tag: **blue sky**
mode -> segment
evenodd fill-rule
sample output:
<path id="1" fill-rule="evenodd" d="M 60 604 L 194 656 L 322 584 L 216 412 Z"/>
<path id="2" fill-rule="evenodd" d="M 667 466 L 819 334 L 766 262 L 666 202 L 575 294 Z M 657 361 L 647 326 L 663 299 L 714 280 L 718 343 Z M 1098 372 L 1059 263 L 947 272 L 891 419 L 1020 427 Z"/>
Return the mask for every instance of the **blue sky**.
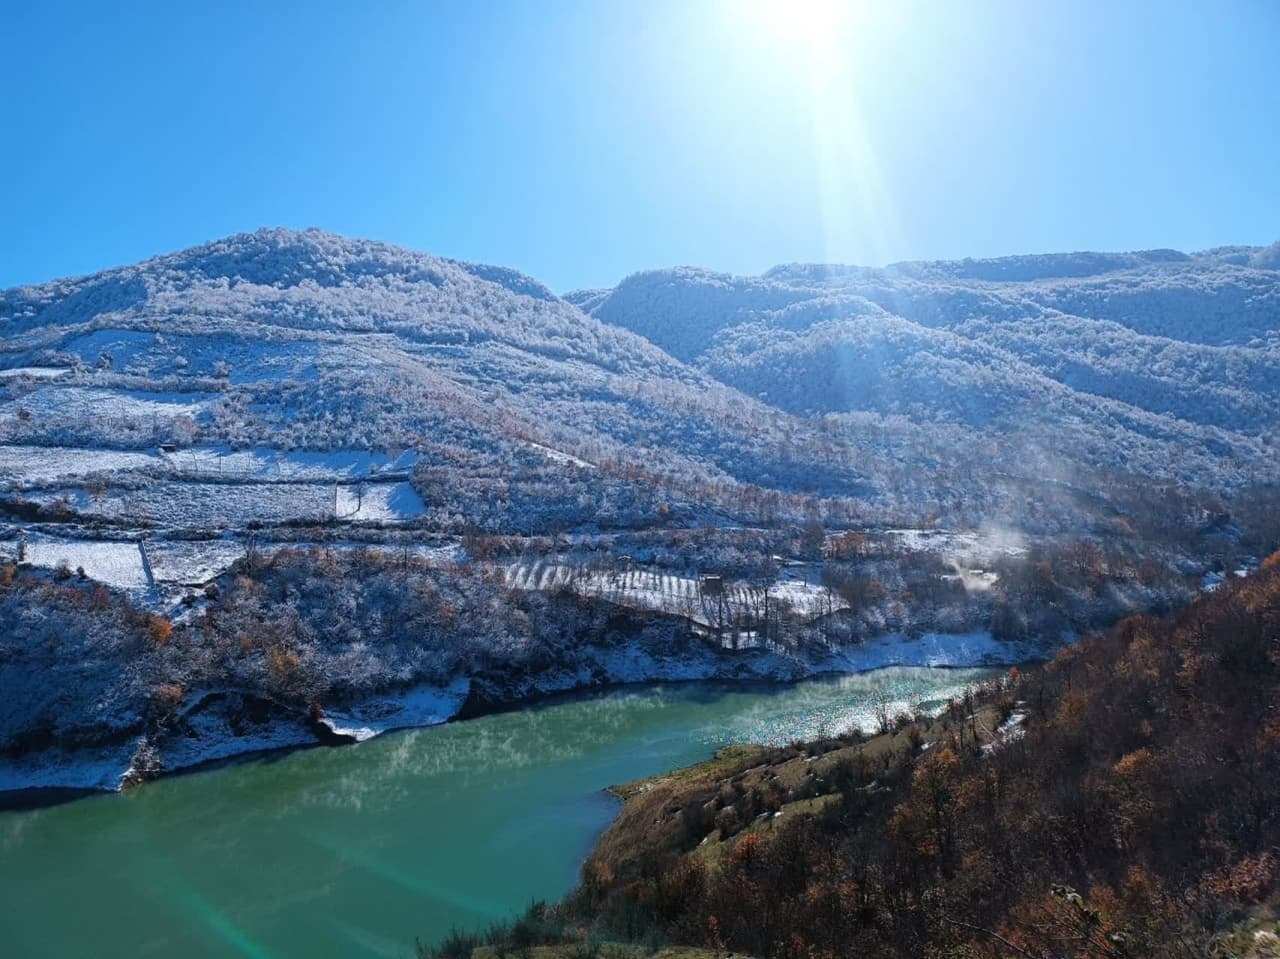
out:
<path id="1" fill-rule="evenodd" d="M 8 3 L 2 13 L 5 56 L 0 94 L 0 287 L 91 271 L 265 225 L 313 226 L 520 269 L 559 289 L 612 284 L 634 270 L 685 263 L 749 274 L 788 261 L 882 262 L 1080 249 L 1197 248 L 1280 240 L 1280 4 L 1270 2 L 893 3 L 765 0 L 419 3 Z"/>

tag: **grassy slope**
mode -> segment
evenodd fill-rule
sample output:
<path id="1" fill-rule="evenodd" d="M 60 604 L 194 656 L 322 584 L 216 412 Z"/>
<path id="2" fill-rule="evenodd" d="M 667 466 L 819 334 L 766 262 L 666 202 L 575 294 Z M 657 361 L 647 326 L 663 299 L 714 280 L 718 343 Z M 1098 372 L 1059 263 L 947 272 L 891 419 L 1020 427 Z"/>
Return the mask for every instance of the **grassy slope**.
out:
<path id="1" fill-rule="evenodd" d="M 842 771 L 862 765 L 881 773 L 900 770 L 909 759 L 934 746 L 956 726 L 951 717 L 922 718 L 893 731 L 869 738 L 856 734 L 778 750 L 754 746 L 733 746 L 720 750 L 713 759 L 672 772 L 612 787 L 610 791 L 626 801 L 621 813 L 601 837 L 586 865 L 588 871 L 606 866 L 615 877 L 640 871 L 646 862 L 672 854 L 688 854 L 715 866 L 745 834 L 770 835 L 779 820 L 814 814 L 839 795 Z M 765 795 L 768 808 L 730 834 L 718 825 L 703 833 L 690 831 L 688 809 L 722 803 L 728 792 Z M 979 747 L 992 742 L 1007 706 L 978 705 L 974 717 Z"/>

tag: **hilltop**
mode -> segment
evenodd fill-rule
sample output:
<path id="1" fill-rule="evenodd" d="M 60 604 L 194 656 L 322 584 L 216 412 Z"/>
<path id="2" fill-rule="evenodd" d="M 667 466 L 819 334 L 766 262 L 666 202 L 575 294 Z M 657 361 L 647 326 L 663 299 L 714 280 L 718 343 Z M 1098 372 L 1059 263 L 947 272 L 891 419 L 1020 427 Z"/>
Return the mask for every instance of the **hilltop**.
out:
<path id="1" fill-rule="evenodd" d="M 866 268 L 792 265 L 749 279 L 687 269 L 639 273 L 613 289 L 556 296 L 535 280 L 504 268 L 464 263 L 326 232 L 272 229 L 243 234 L 130 266 L 0 293 L 0 473 L 20 499 L 107 521 L 128 515 L 164 527 L 223 528 L 317 518 L 422 519 L 434 529 L 529 533 L 599 524 L 624 527 L 715 522 L 753 524 L 818 516 L 830 526 L 943 518 L 953 525 L 1000 523 L 1041 530 L 1073 530 L 1110 512 L 1132 513 L 1153 480 L 1170 496 L 1230 496 L 1277 480 L 1275 403 L 1280 399 L 1280 276 L 1275 248 L 1232 248 L 1204 253 L 1084 254 Z M 262 486 L 239 507 L 186 481 L 211 477 L 263 481 L 272 474 L 319 484 L 279 502 L 278 491 Z M 365 453 L 411 486 L 344 501 L 322 485 L 370 476 L 350 458 Z M 96 473 L 112 477 L 114 488 L 99 496 L 83 495 Z M 159 494 L 122 496 L 121 478 Z"/>

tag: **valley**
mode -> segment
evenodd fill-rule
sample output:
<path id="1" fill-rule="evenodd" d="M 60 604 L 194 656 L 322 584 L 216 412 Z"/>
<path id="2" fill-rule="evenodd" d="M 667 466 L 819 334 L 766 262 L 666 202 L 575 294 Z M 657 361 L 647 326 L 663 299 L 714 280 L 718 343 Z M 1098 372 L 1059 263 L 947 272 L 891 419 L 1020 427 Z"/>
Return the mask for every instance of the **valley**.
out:
<path id="1" fill-rule="evenodd" d="M 559 296 L 520 274 L 313 231 L 262 230 L 92 276 L 0 293 L 0 547 L 7 621 L 0 658 L 0 782 L 5 789 L 112 788 L 220 758 L 446 720 L 566 690 L 675 679 L 783 680 L 896 665 L 974 666 L 1044 659 L 1059 645 L 1135 611 L 1168 609 L 1266 556 L 1278 536 L 1271 420 L 1275 267 L 1268 249 L 905 265 L 879 270 L 785 266 L 754 279 L 683 270 L 638 274 L 611 291 Z M 1193 418 L 1170 406 L 1154 375 L 1200 385 Z M 1188 311 L 1240 314 L 1238 325 L 1189 329 Z M 767 385 L 773 373 L 824 404 Z M 1061 338 L 1069 327 L 1088 335 L 1074 354 Z"/>
<path id="2" fill-rule="evenodd" d="M 337 915 L 306 942 L 311 955 L 406 955 L 415 938 L 506 920 L 534 895 L 622 940 L 610 912 L 639 887 L 610 884 L 653 853 L 632 833 L 662 797 L 652 837 L 666 851 L 697 838 L 696 863 L 724 864 L 775 834 L 773 820 L 827 816 L 853 802 L 848 766 L 880 757 L 891 782 L 956 736 L 957 703 L 969 703 L 969 750 L 989 757 L 1020 736 L 1027 703 L 1010 699 L 1011 668 L 1058 662 L 1099 629 L 1239 590 L 1280 542 L 1274 419 L 1278 272 L 1270 249 L 900 265 L 879 270 L 791 265 L 751 279 L 683 269 L 635 275 L 612 290 L 559 296 L 521 274 L 314 231 L 261 230 L 89 277 L 0 292 L 0 806 L 0 839 L 12 864 L 66 861 L 65 837 L 91 838 L 95 868 L 0 889 L 33 922 L 10 931 L 24 942 L 48 935 L 39 904 L 83 895 L 77 881 L 153 898 L 166 876 L 183 874 L 130 954 L 279 954 L 320 909 Z M 600 789 L 657 775 L 620 791 L 629 801 L 573 891 L 577 865 L 619 808 Z M 278 860 L 255 891 L 228 878 L 260 848 Z M 653 934 L 719 951 L 722 939 L 648 917 Z M 152 851 L 134 879 L 118 872 L 123 842 Z M 486 877 L 513 856 L 528 865 L 491 890 Z M 726 746 L 741 747 L 688 774 L 660 777 Z M 765 940 L 743 920 L 735 941 L 758 951 Z M 83 948 L 72 928 L 57 949 Z"/>
<path id="3" fill-rule="evenodd" d="M 928 0 L 499 0 L 489 3 L 53 3 L 5 4 L 0 266 L 0 959 L 1280 959 L 1280 198 L 1273 161 L 1280 152 L 1280 4 L 939 3 Z"/>

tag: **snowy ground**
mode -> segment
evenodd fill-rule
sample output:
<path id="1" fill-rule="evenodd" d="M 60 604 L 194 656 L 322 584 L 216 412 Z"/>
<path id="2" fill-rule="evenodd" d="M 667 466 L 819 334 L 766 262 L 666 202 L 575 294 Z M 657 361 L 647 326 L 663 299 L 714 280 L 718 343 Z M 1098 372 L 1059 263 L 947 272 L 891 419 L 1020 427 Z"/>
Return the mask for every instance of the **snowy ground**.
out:
<path id="1" fill-rule="evenodd" d="M 84 515 L 128 523 L 142 522 L 162 527 L 181 528 L 243 528 L 252 523 L 278 523 L 294 520 L 325 522 L 334 516 L 335 488 L 328 484 L 299 484 L 158 482 L 139 489 L 112 488 L 97 496 L 76 488 L 29 494 L 28 498 L 51 505 L 65 494 L 75 511 Z"/>
<path id="2" fill-rule="evenodd" d="M 89 578 L 107 585 L 131 591 L 146 590 L 149 585 L 138 542 L 113 542 L 82 540 L 61 540 L 48 537 L 31 538 L 26 543 L 25 560 L 35 566 L 52 569 L 65 565 L 72 573 L 81 567 Z"/>
<path id="3" fill-rule="evenodd" d="M 187 477 L 217 477 L 221 479 L 249 479 L 267 482 L 278 480 L 350 480 L 390 473 L 407 473 L 417 461 L 417 453 L 405 452 L 392 455 L 362 451 L 296 452 L 257 448 L 233 451 L 223 445 L 183 449 L 165 456 L 167 463 L 176 471 Z"/>
<path id="4" fill-rule="evenodd" d="M 550 461 L 556 463 L 575 466 L 588 469 L 596 469 L 595 465 L 587 461 L 555 449 L 530 441 L 528 445 L 538 451 Z"/>
<path id="5" fill-rule="evenodd" d="M 424 514 L 426 508 L 408 483 L 329 484 L 325 483 L 206 483 L 178 481 L 153 483 L 134 489 L 113 488 L 95 493 L 74 487 L 27 492 L 26 498 L 51 507 L 65 498 L 73 511 L 83 516 L 111 520 L 117 523 L 144 523 L 159 527 L 187 529 L 242 529 L 253 523 L 275 524 L 296 521 L 323 523 L 336 519 L 349 522 L 404 522 Z"/>
<path id="6" fill-rule="evenodd" d="M 440 724 L 457 715 L 470 692 L 471 684 L 467 677 L 459 677 L 446 687 L 420 686 L 398 695 L 370 700 L 347 711 L 329 711 L 321 721 L 334 733 L 351 737 L 358 742 L 392 729 Z"/>
<path id="7" fill-rule="evenodd" d="M 0 445 L 0 479 L 29 486 L 71 481 L 100 473 L 148 472 L 163 468 L 163 460 L 158 453 L 147 451 L 125 451 L 55 447 L 21 446 Z"/>
<path id="8" fill-rule="evenodd" d="M 53 380 L 68 374 L 72 371 L 67 367 L 49 367 L 28 366 L 24 367 L 14 367 L 0 370 L 0 380 L 9 378 L 24 377 L 40 380 Z"/>
<path id="9" fill-rule="evenodd" d="M 338 486 L 336 492 L 335 518 L 346 521 L 400 522 L 422 516 L 426 511 L 426 507 L 408 482 L 389 484 L 354 484 Z"/>
<path id="10" fill-rule="evenodd" d="M 101 424 L 126 421 L 146 427 L 154 422 L 166 423 L 180 416 L 198 417 L 218 398 L 218 394 L 193 392 L 158 392 L 73 386 L 55 382 L 49 382 L 11 402 L 24 408 L 37 417 L 60 421 L 73 420 L 92 420 Z"/>
<path id="11" fill-rule="evenodd" d="M 1016 704 L 1019 708 L 1012 712 L 1008 717 L 994 732 L 994 739 L 982 747 L 983 752 L 989 755 L 995 752 L 1004 745 L 1010 742 L 1017 741 L 1026 735 L 1025 722 L 1027 715 L 1024 708 L 1026 703 L 1020 702 Z"/>
<path id="12" fill-rule="evenodd" d="M 195 336 L 176 333 L 162 334 L 143 330 L 104 328 L 73 336 L 59 345 L 62 352 L 78 355 L 87 367 L 94 367 L 104 353 L 111 357 L 113 371 L 155 377 L 178 374 L 219 378 L 225 376 L 234 384 L 274 380 L 308 381 L 316 379 L 318 358 L 326 351 L 322 340 L 291 339 L 278 341 L 217 332 L 212 329 Z"/>
<path id="13" fill-rule="evenodd" d="M 333 481 L 342 482 L 407 474 L 417 460 L 416 453 L 406 452 L 393 455 L 363 451 L 293 452 L 259 448 L 234 451 L 224 446 L 192 447 L 165 454 L 157 450 L 114 450 L 90 448 L 0 445 L 0 478 L 31 488 L 57 482 L 71 483 L 96 474 L 134 472 L 167 479 L 171 478 L 264 482 Z M 103 415 L 113 415 L 108 406 Z"/>
<path id="14" fill-rule="evenodd" d="M 246 553 L 244 544 L 233 540 L 212 540 L 208 541 L 153 541 L 147 544 L 147 554 L 156 583 L 193 586 L 207 583 L 223 572 Z"/>
<path id="15" fill-rule="evenodd" d="M 148 582 L 140 553 L 141 532 L 136 539 L 103 541 L 98 539 L 27 535 L 25 561 L 38 568 L 54 570 L 63 562 L 73 574 L 81 566 L 89 579 L 139 594 L 153 584 L 159 591 L 132 597 L 150 608 L 166 609 L 182 600 L 191 590 L 209 583 L 246 555 L 247 542 L 234 538 L 195 540 L 170 540 L 148 537 L 145 548 L 154 583 Z M 258 547 L 265 555 L 281 549 L 306 549 L 316 545 L 335 550 L 364 549 L 382 550 L 395 558 L 405 552 L 429 564 L 448 565 L 466 558 L 460 543 L 412 543 L 382 546 L 353 541 L 316 544 L 309 541 L 275 542 L 260 542 Z M 0 562 L 18 562 L 19 538 L 0 539 Z"/>
<path id="16" fill-rule="evenodd" d="M 900 548 L 911 552 L 927 552 L 972 562 L 990 561 L 1002 556 L 1015 557 L 1025 555 L 1026 549 L 1024 538 L 1016 532 L 992 528 L 975 531 L 957 531 L 908 528 L 886 530 L 884 534 L 889 540 Z"/>

